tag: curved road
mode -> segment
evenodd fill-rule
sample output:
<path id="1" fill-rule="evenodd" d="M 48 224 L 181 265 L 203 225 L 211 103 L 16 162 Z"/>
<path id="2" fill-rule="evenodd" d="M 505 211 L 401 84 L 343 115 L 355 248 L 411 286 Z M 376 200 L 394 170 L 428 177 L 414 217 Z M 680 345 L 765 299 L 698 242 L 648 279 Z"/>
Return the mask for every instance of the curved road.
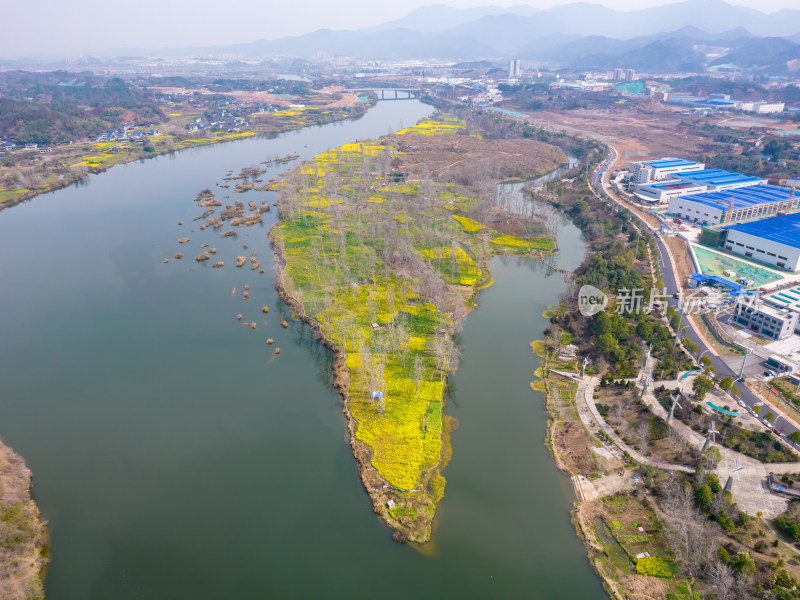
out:
<path id="1" fill-rule="evenodd" d="M 680 287 L 676 278 L 672 257 L 659 233 L 643 220 L 636 212 L 632 211 L 648 229 L 656 241 L 657 255 L 657 260 L 668 297 L 668 301 L 677 311 L 679 300 L 672 298 L 673 294 L 680 291 Z M 713 352 L 696 330 L 693 323 L 688 319 L 683 321 L 686 325 L 684 338 L 692 340 L 698 347 L 698 357 L 702 355 L 708 355 L 718 377 L 730 376 L 735 380 L 738 376 L 742 361 L 748 357 L 733 359 L 739 363 L 731 365 Z M 592 177 L 592 187 L 596 196 L 601 197 L 596 190 L 600 190 L 611 202 L 625 206 L 602 185 L 606 173 L 617 160 L 618 154 L 614 147 L 609 146 L 608 156 L 597 167 Z M 753 406 L 762 403 L 762 399 L 744 385 L 737 385 L 740 392 L 740 398 L 746 405 L 748 411 L 752 410 Z M 773 429 L 786 436 L 800 429 L 785 417 L 779 417 Z M 784 437 L 782 441 L 800 451 L 800 445 L 793 444 Z M 762 413 L 771 412 L 766 409 L 762 409 Z M 772 408 L 773 413 L 782 412 Z M 763 424 L 759 417 L 759 423 Z"/>

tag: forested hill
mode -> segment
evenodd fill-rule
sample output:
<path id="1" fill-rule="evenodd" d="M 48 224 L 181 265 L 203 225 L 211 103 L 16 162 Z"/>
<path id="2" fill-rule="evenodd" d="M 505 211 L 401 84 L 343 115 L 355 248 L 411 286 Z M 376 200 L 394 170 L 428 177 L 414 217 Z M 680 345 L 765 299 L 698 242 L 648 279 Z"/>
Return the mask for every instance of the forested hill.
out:
<path id="1" fill-rule="evenodd" d="M 0 72 L 0 138 L 19 143 L 55 144 L 79 140 L 119 126 L 126 122 L 161 122 L 165 117 L 147 91 L 118 78 L 108 78 L 89 73 L 72 73 L 61 71 L 45 73 L 33 73 L 20 71 Z"/>

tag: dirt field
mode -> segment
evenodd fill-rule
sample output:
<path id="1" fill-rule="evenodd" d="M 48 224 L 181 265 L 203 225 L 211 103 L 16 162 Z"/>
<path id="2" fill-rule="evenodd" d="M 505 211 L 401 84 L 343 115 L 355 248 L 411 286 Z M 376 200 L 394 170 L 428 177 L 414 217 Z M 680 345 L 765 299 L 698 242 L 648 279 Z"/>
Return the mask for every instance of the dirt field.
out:
<path id="1" fill-rule="evenodd" d="M 511 178 L 530 178 L 551 171 L 567 158 L 558 148 L 532 140 L 516 139 L 483 140 L 467 135 L 452 135 L 440 136 L 415 134 L 403 136 L 404 144 L 399 149 L 403 152 L 412 152 L 412 155 L 398 157 L 398 165 L 418 176 L 427 171 L 440 181 L 459 183 L 470 183 L 479 179 L 501 180 Z"/>
<path id="2" fill-rule="evenodd" d="M 572 474 L 578 474 L 588 477 L 598 474 L 601 467 L 598 458 L 594 452 L 595 444 L 594 440 L 587 432 L 579 418 L 575 406 L 576 384 L 556 375 L 551 375 L 550 380 L 552 390 L 547 401 L 550 412 L 553 417 L 551 429 L 551 442 L 554 448 L 556 460 L 560 468 Z"/>
<path id="3" fill-rule="evenodd" d="M 541 111 L 530 114 L 536 123 L 550 127 L 563 128 L 570 132 L 576 132 L 610 142 L 620 153 L 614 167 L 619 168 L 631 160 L 640 160 L 667 156 L 698 157 L 705 153 L 720 151 L 719 144 L 694 133 L 703 125 L 710 124 L 746 130 L 752 127 L 768 129 L 776 127 L 776 121 L 762 117 L 718 115 L 710 117 L 688 114 L 682 107 L 653 103 L 624 104 L 612 109 L 584 109 L 556 112 Z"/>

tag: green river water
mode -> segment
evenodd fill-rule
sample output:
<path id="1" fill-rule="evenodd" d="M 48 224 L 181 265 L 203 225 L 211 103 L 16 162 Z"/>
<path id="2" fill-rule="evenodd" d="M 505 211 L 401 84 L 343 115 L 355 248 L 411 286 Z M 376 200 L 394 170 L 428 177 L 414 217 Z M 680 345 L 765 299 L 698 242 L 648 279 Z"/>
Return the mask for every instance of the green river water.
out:
<path id="1" fill-rule="evenodd" d="M 25 458 L 34 475 L 34 496 L 51 527 L 52 561 L 45 584 L 49 600 L 324 598 L 329 599 L 461 598 L 600 599 L 606 597 L 569 520 L 574 491 L 543 445 L 547 417 L 540 394 L 528 388 L 538 361 L 527 345 L 548 325 L 540 313 L 562 294 L 562 280 L 530 260 L 499 258 L 492 261 L 495 285 L 479 294 L 480 307 L 468 317 L 460 339 L 464 358 L 452 381 L 447 411 L 461 423 L 452 437 L 454 457 L 444 473 L 448 481 L 431 553 L 392 542 L 390 532 L 373 514 L 346 439 L 339 398 L 330 385 L 330 353 L 310 341 L 307 329 L 294 322 L 286 331 L 277 324 L 282 309 L 273 286 L 272 256 L 265 236 L 276 212 L 265 213 L 265 224 L 240 230 L 238 238 L 219 239 L 219 232 L 197 230 L 195 195 L 233 170 L 293 151 L 305 158 L 353 139 L 381 136 L 430 114 L 430 107 L 410 100 L 379 103 L 359 120 L 311 128 L 270 139 L 252 139 L 192 150 L 123 166 L 0 213 L 0 436 Z M 574 269 L 585 251 L 578 230 L 565 220 L 559 230 L 559 266 Z M 216 247 L 225 269 L 193 261 L 203 242 Z M 266 274 L 233 267 L 236 255 L 257 252 Z M 255 200 L 274 199 L 271 193 L 252 192 L 229 199 Z M 275 358 L 264 340 L 272 336 L 282 352 Z M 251 300 L 241 300 L 244 284 L 250 285 Z M 259 323 L 255 332 L 235 319 Z M 162 262 L 183 251 L 183 261 Z M 272 167 L 266 179 L 288 167 Z"/>

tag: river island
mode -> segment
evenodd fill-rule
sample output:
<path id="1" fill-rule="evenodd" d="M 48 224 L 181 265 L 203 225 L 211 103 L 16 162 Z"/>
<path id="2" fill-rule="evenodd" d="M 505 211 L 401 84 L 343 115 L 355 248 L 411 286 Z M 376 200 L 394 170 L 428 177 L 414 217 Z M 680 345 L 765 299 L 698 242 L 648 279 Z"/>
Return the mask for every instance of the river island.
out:
<path id="1" fill-rule="evenodd" d="M 375 510 L 394 530 L 397 541 L 425 542 L 430 538 L 432 521 L 445 489 L 443 471 L 451 452 L 448 435 L 457 425 L 444 411 L 448 373 L 457 369 L 459 350 L 452 337 L 469 311 L 476 306 L 476 291 L 492 283 L 487 260 L 496 253 L 541 256 L 555 250 L 553 238 L 540 222 L 497 208 L 492 191 L 498 182 L 510 179 L 526 180 L 553 170 L 567 158 L 559 148 L 522 137 L 489 138 L 486 133 L 446 114 L 375 141 L 359 141 L 322 153 L 287 176 L 279 188 L 280 221 L 270 233 L 281 267 L 276 282 L 282 297 L 336 354 L 335 385 L 342 395 L 352 448 Z"/>

